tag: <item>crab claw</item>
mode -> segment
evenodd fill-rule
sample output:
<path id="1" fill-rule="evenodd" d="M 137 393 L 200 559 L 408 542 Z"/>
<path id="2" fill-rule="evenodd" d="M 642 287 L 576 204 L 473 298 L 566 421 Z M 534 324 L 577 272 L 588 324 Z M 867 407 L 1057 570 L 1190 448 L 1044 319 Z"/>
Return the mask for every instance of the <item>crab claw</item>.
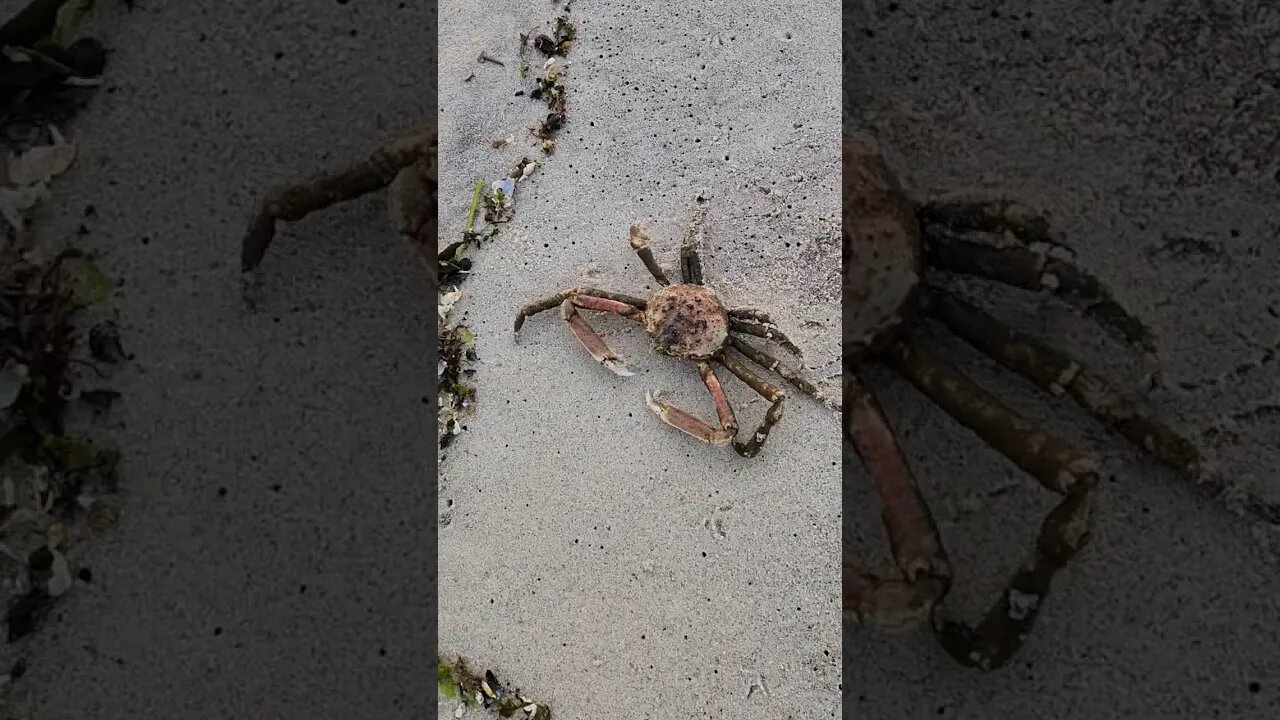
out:
<path id="1" fill-rule="evenodd" d="M 713 446 L 721 446 L 728 445 L 733 440 L 735 428 L 715 428 L 662 400 L 655 398 L 651 391 L 646 391 L 646 404 L 659 418 L 664 423 Z"/>
<path id="2" fill-rule="evenodd" d="M 619 376 L 624 377 L 630 377 L 635 375 L 620 358 L 607 358 L 601 361 L 603 365 Z"/>
<path id="3" fill-rule="evenodd" d="M 663 406 L 656 400 L 652 391 L 646 389 L 646 405 L 656 414 L 661 417 L 663 413 Z"/>
<path id="4" fill-rule="evenodd" d="M 569 326 L 571 331 L 592 357 L 617 375 L 625 377 L 633 375 L 623 360 L 614 353 L 604 341 L 586 322 L 581 316 L 574 304 L 575 300 L 571 298 L 563 301 L 561 305 L 563 319 Z"/>

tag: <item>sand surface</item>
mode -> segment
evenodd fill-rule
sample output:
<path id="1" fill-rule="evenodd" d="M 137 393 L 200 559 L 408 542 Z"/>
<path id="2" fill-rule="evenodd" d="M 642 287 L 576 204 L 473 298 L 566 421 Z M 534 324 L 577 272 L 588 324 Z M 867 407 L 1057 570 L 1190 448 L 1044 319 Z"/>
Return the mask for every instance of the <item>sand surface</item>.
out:
<path id="1" fill-rule="evenodd" d="M 96 580 L 66 597 L 52 621 L 22 648 L 30 669 L 17 686 L 11 718 L 415 718 L 427 713 L 435 651 L 429 640 L 432 589 L 422 554 L 430 546 L 429 419 L 422 398 L 431 389 L 422 356 L 432 314 L 420 266 L 408 247 L 390 232 L 383 197 L 373 197 L 314 216 L 285 232 L 264 265 L 260 310 L 249 313 L 240 297 L 239 242 L 249 216 L 267 188 L 352 160 L 406 131 L 432 110 L 432 45 L 424 41 L 434 16 L 414 3 L 224 2 L 139 2 L 131 14 L 120 3 L 100 2 L 87 30 L 113 49 L 104 87 L 73 129 L 81 156 L 38 213 L 34 226 L 47 239 L 70 235 L 84 222 L 90 233 L 77 241 L 102 254 L 101 267 L 125 283 L 116 300 L 124 342 L 137 364 L 113 384 L 125 397 L 113 410 L 127 504 L 120 528 L 81 556 Z"/>
<path id="2" fill-rule="evenodd" d="M 90 30 L 114 48 L 109 85 L 75 127 L 81 163 L 57 183 L 35 226 L 53 238 L 85 222 L 105 268 L 126 281 L 116 304 L 137 368 L 115 384 L 127 398 L 114 411 L 129 502 L 121 529 L 83 555 L 96 580 L 65 598 L 51 624 L 21 647 L 31 669 L 17 686 L 10 716 L 35 718 L 422 717 L 436 648 L 424 641 L 433 588 L 418 557 L 429 544 L 427 374 L 421 362 L 431 315 L 417 261 L 388 234 L 380 197 L 336 208 L 292 227 L 267 259 L 260 312 L 239 303 L 239 234 L 264 188 L 361 155 L 429 113 L 431 15 L 411 4 L 219 3 L 141 2 L 130 16 L 104 2 Z M 521 301 L 581 280 L 638 293 L 650 284 L 625 242 L 629 223 L 644 222 L 668 266 L 696 191 L 711 195 L 707 272 L 731 301 L 774 309 L 822 378 L 834 372 L 835 155 L 825 148 L 836 127 L 835 10 L 816 4 L 650 7 L 580 3 L 569 80 L 569 121 L 556 154 L 519 193 L 515 221 L 479 253 L 462 309 L 478 333 L 478 412 L 444 460 L 441 481 L 441 650 L 465 653 L 575 717 L 834 717 L 839 693 L 837 424 L 826 410 L 796 398 L 760 458 L 749 462 L 693 443 L 655 422 L 642 403 L 645 388 L 664 389 L 695 412 L 710 410 L 692 368 L 647 354 L 643 337 L 616 320 L 599 323 L 638 374 L 621 380 L 591 362 L 553 314 L 531 320 L 517 345 L 508 324 Z M 1261 3 L 1147 3 L 1018 3 L 921 13 L 916 2 L 856 16 L 852 102 L 914 187 L 1005 191 L 1052 212 L 1063 238 L 1156 330 L 1167 386 L 1152 402 L 1210 445 L 1227 473 L 1276 495 L 1276 251 L 1277 17 Z M 1027 414 L 1096 449 L 1109 468 L 1092 543 L 1060 579 L 1034 635 L 1012 666 L 988 677 L 956 667 L 926 634 L 846 636 L 847 717 L 1266 718 L 1280 712 L 1280 543 L 1274 533 L 1206 501 L 1071 411 L 1063 412 L 978 362 L 964 363 Z M 978 614 L 1023 553 L 1048 499 L 1018 472 L 884 372 L 876 383 L 934 505 L 960 575 L 954 606 Z M 556 11 L 453 4 L 443 18 L 442 155 L 443 232 L 460 223 L 468 183 L 503 172 L 521 151 L 486 146 L 539 118 L 512 70 L 473 63 L 478 50 L 513 60 L 516 37 Z M 1119 380 L 1137 376 L 1122 352 L 1052 303 L 990 295 L 1005 316 L 1064 341 Z M 871 555 L 883 545 L 869 496 L 855 488 L 850 519 Z M 746 422 L 764 411 L 743 386 L 727 382 Z"/>
<path id="3" fill-rule="evenodd" d="M 1229 477 L 1274 500 L 1280 492 L 1277 364 L 1280 189 L 1275 142 L 1279 135 L 1280 10 L 1268 3 L 1138 3 L 1008 2 L 942 10 L 937 3 L 903 2 L 895 12 L 860 3 L 852 18 L 847 95 L 856 121 L 886 144 L 912 188 L 1004 193 L 1049 212 L 1061 237 L 1155 332 L 1167 387 L 1152 394 L 1152 405 L 1209 449 Z M 984 363 L 966 360 L 963 366 L 1026 414 L 1097 452 L 1105 468 L 1091 543 L 1061 576 L 1030 640 L 1008 669 L 986 677 L 957 667 L 924 633 L 893 636 L 860 630 L 846 638 L 847 717 L 1264 718 L 1280 714 L 1280 580 L 1276 533 L 1197 496 L 1182 481 L 1142 460 L 1129 445 L 1110 440 L 1074 408 L 1048 401 Z M 954 607 L 976 620 L 1027 550 L 1049 500 L 1045 492 L 898 380 L 881 375 L 882 400 L 898 427 L 958 568 Z M 1056 303 L 973 287 L 1004 318 L 1064 344 L 1118 383 L 1131 388 L 1139 376 L 1127 353 Z M 883 559 L 883 542 L 866 485 L 851 485 L 849 525 L 873 559 Z M 959 358 L 974 358 L 967 347 L 938 339 Z"/>
<path id="4" fill-rule="evenodd" d="M 744 461 L 727 448 L 707 447 L 658 422 L 645 405 L 645 390 L 664 391 L 671 401 L 710 420 L 715 413 L 692 365 L 650 354 L 643 331 L 617 318 L 591 319 L 637 374 L 621 379 L 590 359 L 554 311 L 530 319 L 516 342 L 510 329 L 518 306 L 578 283 L 644 296 L 658 288 L 627 243 L 629 224 L 646 227 L 659 261 L 671 269 L 698 193 L 706 192 L 708 213 L 704 263 L 707 280 L 732 305 L 769 309 L 801 348 L 816 378 L 838 380 L 839 167 L 832 141 L 838 131 L 838 19 L 834 5 L 749 3 L 720 7 L 574 3 L 578 39 L 567 57 L 567 121 L 553 154 L 516 191 L 514 220 L 478 252 L 460 309 L 477 336 L 477 412 L 441 461 L 440 633 L 442 653 L 464 653 L 570 718 L 835 717 L 839 700 L 839 423 L 837 414 L 795 392 L 759 457 Z M 523 83 L 517 75 L 517 36 L 558 15 L 555 6 L 455 4 L 441 12 L 441 233 L 459 233 L 474 180 L 499 178 L 524 155 L 544 161 L 527 131 L 548 109 L 516 91 L 531 88 L 539 58 Z M 761 419 L 767 404 L 725 371 L 720 373 L 747 436 Z M 506 68 L 475 62 L 481 50 L 506 63 Z M 515 143 L 495 151 L 489 141 L 514 135 Z"/>

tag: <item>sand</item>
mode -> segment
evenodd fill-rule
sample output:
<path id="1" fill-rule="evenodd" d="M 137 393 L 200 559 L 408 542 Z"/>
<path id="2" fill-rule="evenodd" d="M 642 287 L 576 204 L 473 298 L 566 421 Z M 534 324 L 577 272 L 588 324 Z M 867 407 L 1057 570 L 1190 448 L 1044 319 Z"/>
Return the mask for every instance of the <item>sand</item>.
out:
<path id="1" fill-rule="evenodd" d="M 418 6 L 286 2 L 138 3 L 134 11 L 100 2 L 87 30 L 113 49 L 104 87 L 71 131 L 81 155 L 34 219 L 40 236 L 55 240 L 88 226 L 78 243 L 101 254 L 101 267 L 125 283 L 116 300 L 124 344 L 137 361 L 112 384 L 126 397 L 112 411 L 112 434 L 121 445 L 126 507 L 120 528 L 79 556 L 93 570 L 94 584 L 75 588 L 43 629 L 21 648 L 30 669 L 16 686 L 10 717 L 421 718 L 431 704 L 431 585 L 423 552 L 431 547 L 428 420 L 422 398 L 430 388 L 421 353 L 430 338 L 427 284 L 412 250 L 390 232 L 383 198 L 373 197 L 317 215 L 285 232 L 264 264 L 260 309 L 251 313 L 240 299 L 239 243 L 250 215 L 267 188 L 358 157 L 413 127 L 430 109 L 432 47 L 422 39 L 434 16 Z"/>
<path id="2" fill-rule="evenodd" d="M 425 347 L 430 313 L 417 260 L 387 233 L 383 202 L 373 197 L 311 217 L 286 233 L 265 264 L 262 308 L 253 314 L 239 301 L 239 234 L 264 188 L 355 157 L 413 127 L 431 106 L 429 12 L 364 3 L 140 3 L 131 15 L 104 2 L 91 30 L 114 48 L 109 84 L 73 130 L 82 156 L 38 214 L 36 228 L 55 239 L 85 222 L 105 268 L 124 280 L 117 307 L 137 367 L 115 384 L 126 397 L 113 411 L 130 503 L 118 532 L 85 550 L 96 581 L 66 597 L 50 624 L 21 647 L 30 669 L 15 688 L 11 716 L 41 718 L 422 717 L 430 705 L 430 539 Z M 572 717 L 834 717 L 839 701 L 837 423 L 828 411 L 797 397 L 757 460 L 692 444 L 646 414 L 644 389 L 663 389 L 695 412 L 710 410 L 691 367 L 649 355 L 639 334 L 613 319 L 599 323 L 638 373 L 621 380 L 589 361 L 553 314 L 531 320 L 517 345 L 508 324 L 521 301 L 578 281 L 641 293 L 649 282 L 624 241 L 629 223 L 644 222 L 668 266 L 697 190 L 711 195 L 707 273 L 731 301 L 774 309 L 825 380 L 835 371 L 833 244 L 835 240 L 835 18 L 824 4 L 632 7 L 581 3 L 569 82 L 570 119 L 556 153 L 519 192 L 515 220 L 479 252 L 461 309 L 478 331 L 478 412 L 442 462 L 441 651 L 464 653 Z M 1051 212 L 1062 236 L 1156 330 L 1166 383 L 1152 403 L 1212 447 L 1226 473 L 1276 495 L 1275 378 L 1277 236 L 1275 10 L 1151 2 L 1136 4 L 1017 3 L 971 10 L 912 3 L 856 18 L 851 97 L 860 123 L 885 141 L 912 187 L 1004 191 Z M 1092 542 L 1060 580 L 1034 634 L 1010 668 L 987 676 L 955 666 L 927 634 L 859 631 L 843 639 L 847 717 L 1267 718 L 1280 707 L 1280 598 L 1275 534 L 1204 499 L 1121 444 L 980 362 L 962 363 L 1028 415 L 1097 450 L 1108 468 Z M 953 606 L 976 616 L 1023 553 L 1048 499 L 1014 469 L 885 372 L 875 382 L 937 513 L 959 573 Z M 556 11 L 460 4 L 442 16 L 442 172 L 442 232 L 460 224 L 466 185 L 505 170 L 521 152 L 486 147 L 539 117 L 508 68 L 475 64 L 479 49 L 512 61 L 515 37 Z M 1064 342 L 1122 382 L 1138 375 L 1125 354 L 1051 302 L 990 294 L 1001 314 Z M 862 485 L 851 485 L 850 529 L 872 559 L 887 567 L 874 508 Z M 740 384 L 728 383 L 745 421 L 764 410 Z M 1190 237 L 1219 252 L 1178 254 Z"/>
<path id="3" fill-rule="evenodd" d="M 868 2 L 853 13 L 847 80 L 855 119 L 893 151 L 896 165 L 916 190 L 960 190 L 1007 194 L 1051 213 L 1055 231 L 1155 332 L 1166 388 L 1152 393 L 1152 406 L 1208 448 L 1229 478 L 1275 500 L 1280 490 L 1277 464 L 1276 365 L 1269 358 L 1280 339 L 1275 279 L 1280 259 L 1274 240 L 1280 228 L 1275 142 L 1280 105 L 1274 81 L 1280 13 L 1263 3 L 1201 4 L 1162 2 L 1099 4 L 1017 2 L 943 10 L 934 3 L 908 3 L 873 14 Z M 1009 667 L 990 676 L 959 668 L 923 633 L 895 636 L 860 630 L 846 638 L 846 712 L 848 717 L 1274 718 L 1280 705 L 1280 613 L 1275 530 L 1236 516 L 1101 432 L 1075 408 L 1050 402 L 977 359 L 960 344 L 939 339 L 973 374 L 1024 413 L 1096 452 L 1105 467 L 1091 542 L 1060 578 L 1031 638 Z M 882 399 L 899 428 L 958 568 L 953 607 L 976 620 L 1028 549 L 1048 494 L 894 378 L 884 377 Z M 1125 388 L 1140 377 L 1128 353 L 1054 302 L 974 288 L 1001 316 L 1064 344 Z M 849 524 L 873 558 L 883 544 L 865 484 L 851 485 Z"/>
<path id="4" fill-rule="evenodd" d="M 839 423 L 837 414 L 795 392 L 759 457 L 750 460 L 697 442 L 658 422 L 645 405 L 645 390 L 664 391 L 671 401 L 710 420 L 713 406 L 692 365 L 650 354 L 644 333 L 617 318 L 592 319 L 637 374 L 621 379 L 590 359 L 554 312 L 533 317 L 515 340 L 511 325 L 519 305 L 578 283 L 644 296 L 658 289 L 627 243 L 629 224 L 642 224 L 661 263 L 672 268 L 698 193 L 708 197 L 704 263 L 707 280 L 731 305 L 767 308 L 804 351 L 813 376 L 838 381 L 838 159 L 830 141 L 838 133 L 836 8 L 816 3 L 746 3 L 724 8 L 581 3 L 572 8 L 578 37 L 567 58 L 567 122 L 552 156 L 544 158 L 526 129 L 545 116 L 547 107 L 515 92 L 531 88 L 540 58 L 523 84 L 518 76 L 517 35 L 557 16 L 554 7 L 455 4 L 441 13 L 441 233 L 459 233 L 475 179 L 497 179 L 526 154 L 542 164 L 516 191 L 514 219 L 478 252 L 459 309 L 476 334 L 477 412 L 441 460 L 440 638 L 442 654 L 461 653 L 551 705 L 559 717 L 835 717 L 839 700 Z M 767 407 L 747 386 L 721 372 L 746 437 Z M 513 135 L 515 143 L 495 151 L 489 141 Z M 477 64 L 481 50 L 507 65 Z"/>

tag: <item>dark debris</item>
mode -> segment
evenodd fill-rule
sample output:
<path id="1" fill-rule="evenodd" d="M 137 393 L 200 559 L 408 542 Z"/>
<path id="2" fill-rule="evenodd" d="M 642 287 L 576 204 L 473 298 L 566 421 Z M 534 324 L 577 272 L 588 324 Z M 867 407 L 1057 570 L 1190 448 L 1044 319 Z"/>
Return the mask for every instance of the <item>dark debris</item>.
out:
<path id="1" fill-rule="evenodd" d="M 107 64 L 108 51 L 99 40 L 89 37 L 63 40 L 65 46 L 59 44 L 58 36 L 75 32 L 75 27 L 59 27 L 59 12 L 68 0 L 34 0 L 0 28 L 0 46 L 8 51 L 0 57 L 0 117 L 3 121 L 6 139 L 16 142 L 31 134 L 32 128 L 49 124 L 64 125 L 83 107 L 96 89 Z"/>
<path id="2" fill-rule="evenodd" d="M 502 685 L 493 671 L 487 670 L 481 675 L 471 670 L 464 658 L 458 657 L 452 662 L 441 658 L 438 663 L 437 678 L 439 695 L 456 700 L 467 708 L 478 707 L 495 711 L 499 717 L 508 718 L 514 717 L 529 720 L 550 720 L 552 716 L 551 708 L 545 704 L 531 700 L 523 695 L 520 689 Z"/>
<path id="3" fill-rule="evenodd" d="M 84 335 L 81 324 L 93 307 L 105 302 L 115 288 L 84 251 L 68 247 L 46 259 L 38 243 L 27 244 L 11 226 L 7 237 L 0 237 L 0 435 L 0 496 L 0 542 L 26 560 L 5 567 L 7 590 L 0 596 L 10 643 L 35 632 L 59 598 L 69 591 L 77 575 L 86 583 L 91 576 L 87 568 L 76 569 L 66 553 L 87 536 L 114 528 L 120 509 L 117 472 L 119 452 L 90 437 L 73 410 L 81 406 L 101 415 L 119 398 L 119 393 L 101 383 L 109 377 L 103 366 L 125 360 L 117 327 L 106 320 Z M 33 0 L 0 28 L 0 136 L 15 150 L 29 144 L 51 124 L 66 125 L 91 97 L 106 66 L 109 51 L 96 39 L 76 36 L 79 20 L 91 4 L 72 6 L 65 0 Z M 27 667 L 20 661 L 10 673 L 11 680 L 21 676 Z M 83 375 L 93 377 L 94 387 L 80 387 Z"/>

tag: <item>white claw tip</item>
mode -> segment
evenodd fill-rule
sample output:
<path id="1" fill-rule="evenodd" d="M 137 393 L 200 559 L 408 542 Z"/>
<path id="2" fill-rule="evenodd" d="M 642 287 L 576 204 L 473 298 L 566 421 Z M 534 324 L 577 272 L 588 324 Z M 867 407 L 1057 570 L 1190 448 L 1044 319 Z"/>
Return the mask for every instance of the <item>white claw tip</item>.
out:
<path id="1" fill-rule="evenodd" d="M 661 406 L 657 403 L 651 391 L 646 390 L 646 404 L 654 413 L 661 415 L 662 410 Z"/>
<path id="2" fill-rule="evenodd" d="M 604 360 L 603 364 L 618 376 L 625 377 L 630 377 L 635 374 L 622 362 L 617 360 Z"/>

